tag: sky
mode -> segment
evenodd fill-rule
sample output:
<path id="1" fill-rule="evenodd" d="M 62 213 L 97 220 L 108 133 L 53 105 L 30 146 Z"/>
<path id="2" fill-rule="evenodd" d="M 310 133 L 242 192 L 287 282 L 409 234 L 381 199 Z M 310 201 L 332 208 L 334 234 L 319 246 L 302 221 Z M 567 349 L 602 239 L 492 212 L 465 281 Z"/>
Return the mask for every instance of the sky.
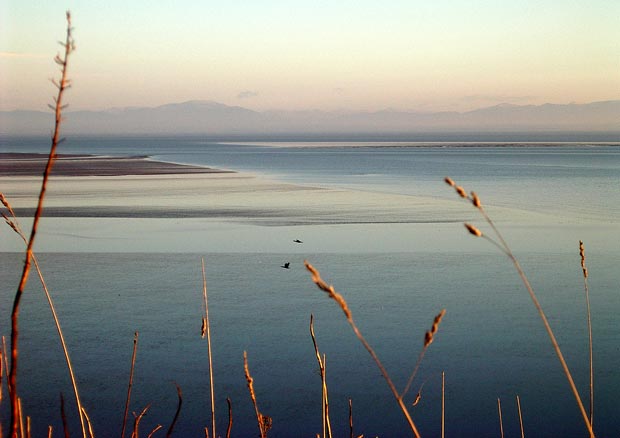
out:
<path id="1" fill-rule="evenodd" d="M 131 0 L 0 0 L 0 110 L 45 110 L 54 91 L 49 79 L 58 75 L 53 58 L 65 33 L 65 10 L 71 10 L 77 51 L 71 56 L 69 73 L 74 85 L 66 97 L 72 109 L 102 109 L 133 106 L 153 106 L 190 100 L 210 100 L 257 110 L 328 110 L 373 111 L 387 109 L 418 111 L 462 111 L 499 104 L 585 103 L 620 98 L 620 0 L 410 0 L 404 1 L 328 0 L 227 0 Z"/>

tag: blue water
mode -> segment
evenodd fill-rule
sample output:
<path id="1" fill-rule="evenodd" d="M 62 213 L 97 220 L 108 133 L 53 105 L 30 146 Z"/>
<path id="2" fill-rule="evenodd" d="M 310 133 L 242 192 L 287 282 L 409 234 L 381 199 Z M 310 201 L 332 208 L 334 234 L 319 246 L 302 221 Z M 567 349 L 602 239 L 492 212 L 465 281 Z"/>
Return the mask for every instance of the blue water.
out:
<path id="1" fill-rule="evenodd" d="M 99 437 L 120 435 L 134 331 L 141 333 L 131 409 L 135 412 L 152 403 L 140 429 L 144 436 L 158 423 L 167 430 L 177 405 L 175 382 L 182 388 L 184 401 L 175 436 L 203 436 L 202 428 L 210 423 L 206 342 L 200 339 L 201 297 L 200 256 L 206 255 L 213 342 L 218 434 L 224 434 L 227 420 L 226 396 L 233 400 L 233 437 L 257 436 L 257 429 L 243 374 L 242 352 L 247 350 L 260 410 L 274 418 L 270 437 L 314 436 L 321 431 L 321 388 L 307 322 L 313 312 L 319 349 L 326 354 L 331 419 L 336 436 L 348 436 L 348 398 L 352 399 L 355 436 L 408 437 L 407 426 L 377 368 L 353 334 L 339 308 L 312 284 L 301 262 L 308 258 L 346 299 L 359 326 L 400 388 L 404 386 L 435 314 L 444 308 L 448 311 L 406 400 L 409 405 L 423 383 L 422 400 L 410 411 L 423 436 L 439 436 L 441 372 L 446 374 L 446 435 L 456 437 L 498 437 L 497 398 L 501 398 L 506 436 L 519 436 L 515 396 L 520 395 L 527 437 L 581 437 L 587 435 L 578 411 L 535 309 L 509 262 L 491 246 L 483 252 L 466 238 L 436 247 L 431 242 L 405 252 L 304 252 L 302 245 L 285 252 L 151 253 L 40 253 L 42 268 L 56 303 L 76 369 L 83 400 Z M 598 436 L 616 436 L 620 430 L 616 399 L 620 391 L 617 315 L 620 310 L 617 267 L 620 262 L 618 219 L 620 196 L 620 147 L 587 142 L 546 145 L 498 144 L 387 146 L 354 147 L 331 144 L 327 147 L 272 146 L 207 142 L 202 139 L 96 138 L 68 140 L 61 148 L 64 153 L 145 154 L 154 158 L 252 172 L 296 183 L 451 198 L 455 197 L 441 181 L 446 174 L 481 194 L 487 203 L 555 213 L 558 229 L 548 234 L 529 224 L 519 231 L 518 256 L 543 304 L 587 406 L 588 370 L 585 306 L 576 231 L 604 229 L 607 238 L 587 247 L 594 329 L 595 385 L 595 429 Z M 58 392 L 64 392 L 73 434 L 78 430 L 66 371 L 50 315 L 36 279 L 31 278 L 23 303 L 20 388 L 26 412 L 32 415 L 34 435 L 45 435 L 49 423 L 60 432 Z M 0 332 L 8 334 L 8 313 L 23 257 L 21 253 L 0 253 Z M 46 143 L 41 139 L 2 139 L 0 151 L 45 151 Z M 401 231 L 397 226 L 377 224 L 385 238 Z M 250 227 L 244 238 L 262 232 L 260 227 Z M 541 242 L 532 242 L 528 251 L 528 230 Z M 278 267 L 286 260 L 292 262 L 290 271 Z M 352 237 L 349 227 L 343 226 L 343 236 Z M 337 227 L 329 236 L 338 241 Z M 563 236 L 575 245 L 564 246 Z"/>

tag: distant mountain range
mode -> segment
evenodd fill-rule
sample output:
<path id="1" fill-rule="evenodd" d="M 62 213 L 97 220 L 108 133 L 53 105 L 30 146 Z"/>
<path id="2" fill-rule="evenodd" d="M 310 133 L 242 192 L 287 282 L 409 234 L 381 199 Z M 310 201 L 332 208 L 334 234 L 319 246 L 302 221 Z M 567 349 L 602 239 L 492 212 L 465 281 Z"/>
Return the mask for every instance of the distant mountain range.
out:
<path id="1" fill-rule="evenodd" d="M 230 106 L 210 101 L 192 101 L 164 105 L 156 107 L 136 107 L 113 109 L 101 111 L 66 111 L 63 133 L 70 134 L 210 134 L 216 135 L 247 134 L 377 134 L 452 131 L 504 132 L 527 131 L 620 131 L 620 99 L 583 104 L 515 105 L 503 104 L 467 112 L 416 112 L 385 110 L 373 112 L 337 111 L 255 111 L 237 106 Z M 49 134 L 53 123 L 52 112 L 34 111 L 0 111 L 0 133 L 17 135 L 38 134 Z"/>

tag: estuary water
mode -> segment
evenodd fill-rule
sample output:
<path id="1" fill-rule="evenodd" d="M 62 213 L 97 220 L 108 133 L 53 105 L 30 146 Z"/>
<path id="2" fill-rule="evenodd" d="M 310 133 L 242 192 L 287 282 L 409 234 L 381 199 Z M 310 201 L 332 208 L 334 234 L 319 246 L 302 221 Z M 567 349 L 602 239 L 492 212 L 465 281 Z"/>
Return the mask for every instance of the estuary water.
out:
<path id="1" fill-rule="evenodd" d="M 379 371 L 353 333 L 339 307 L 313 285 L 301 262 L 309 259 L 346 299 L 357 323 L 400 389 L 405 385 L 434 316 L 445 307 L 446 315 L 405 400 L 423 436 L 439 436 L 441 421 L 441 373 L 445 371 L 446 437 L 499 437 L 497 398 L 501 398 L 505 435 L 520 434 L 515 396 L 520 396 L 525 434 L 538 437 L 579 437 L 587 435 L 580 415 L 538 315 L 510 262 L 491 243 L 468 236 L 459 221 L 447 221 L 441 211 L 425 223 L 384 221 L 270 226 L 172 218 L 93 220 L 79 237 L 61 234 L 50 236 L 39 255 L 41 267 L 53 295 L 73 359 L 83 400 L 98 436 L 120 436 L 134 333 L 140 332 L 131 410 L 138 412 L 151 403 L 140 429 L 144 436 L 158 424 L 169 427 L 177 406 L 176 382 L 183 390 L 183 405 L 174 436 L 203 437 L 202 428 L 210 424 L 207 343 L 199 337 L 202 302 L 200 259 L 205 256 L 213 343 L 217 433 L 223 437 L 228 419 L 226 397 L 232 399 L 234 437 L 256 436 L 258 431 L 243 372 L 243 351 L 247 351 L 260 410 L 274 419 L 270 437 L 312 437 L 321 432 L 321 384 L 308 326 L 312 312 L 319 349 L 326 355 L 330 410 L 334 436 L 349 436 L 349 398 L 352 402 L 355 436 L 409 437 L 408 427 Z M 615 436 L 620 430 L 616 399 L 620 388 L 617 314 L 620 310 L 617 267 L 620 261 L 620 144 L 613 139 L 547 138 L 537 142 L 514 142 L 509 137 L 487 141 L 374 142 L 364 141 L 284 142 L 196 138 L 70 138 L 59 152 L 110 155 L 148 155 L 153 159 L 240 171 L 289 183 L 366 193 L 460 201 L 441 180 L 447 175 L 480 195 L 521 262 L 549 318 L 587 407 L 588 403 L 588 357 L 584 291 L 577 241 L 586 242 L 593 319 L 595 376 L 595 430 L 598 436 Z M 64 393 L 72 434 L 79 432 L 68 377 L 49 311 L 39 284 L 32 277 L 22 305 L 20 392 L 37 436 L 46 433 L 48 423 L 60 431 L 59 392 Z M 24 258 L 6 239 L 0 255 L 1 331 L 9 334 L 8 312 Z M 1 139 L 1 152 L 45 152 L 46 139 Z M 487 228 L 464 201 L 462 218 Z M 122 237 L 104 239 L 96 231 L 101 227 Z M 53 230 L 61 230 L 63 218 L 48 218 Z M 167 227 L 171 222 L 178 231 L 176 240 Z M 410 406 L 419 390 L 422 396 L 417 406 Z M 292 269 L 279 268 L 287 260 Z"/>

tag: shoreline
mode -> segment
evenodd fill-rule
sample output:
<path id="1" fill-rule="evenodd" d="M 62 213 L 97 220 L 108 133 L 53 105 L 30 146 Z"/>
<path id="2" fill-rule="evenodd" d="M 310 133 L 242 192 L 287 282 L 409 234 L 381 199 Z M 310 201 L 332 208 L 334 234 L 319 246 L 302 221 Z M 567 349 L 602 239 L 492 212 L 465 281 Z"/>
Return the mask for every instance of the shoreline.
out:
<path id="1" fill-rule="evenodd" d="M 192 165 L 165 162 L 151 159 L 145 155 L 123 157 L 119 156 L 109 156 L 78 154 L 57 154 L 51 175 L 66 177 L 89 176 L 115 176 L 164 175 L 211 174 L 234 173 L 230 171 Z M 0 176 L 7 177 L 26 177 L 41 176 L 43 172 L 48 158 L 48 154 L 30 153 L 19 153 L 9 152 L 0 154 Z"/>

